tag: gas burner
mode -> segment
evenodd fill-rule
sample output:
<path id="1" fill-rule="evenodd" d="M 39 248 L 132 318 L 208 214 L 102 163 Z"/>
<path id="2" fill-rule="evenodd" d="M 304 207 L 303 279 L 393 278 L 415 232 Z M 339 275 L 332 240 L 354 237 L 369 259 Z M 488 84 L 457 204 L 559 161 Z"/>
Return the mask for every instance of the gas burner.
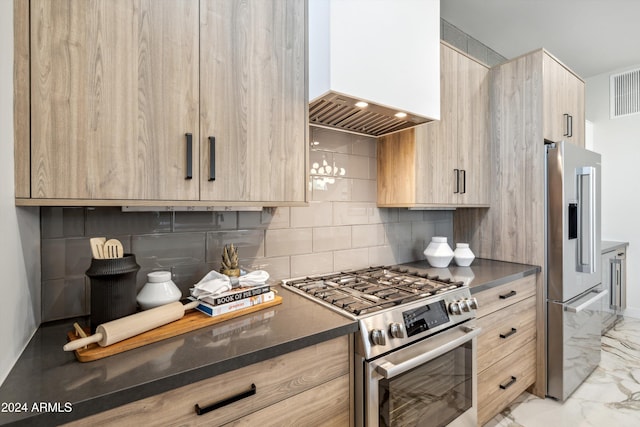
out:
<path id="1" fill-rule="evenodd" d="M 285 286 L 294 288 L 356 317 L 365 315 L 425 298 L 455 290 L 464 286 L 464 282 L 454 282 L 447 278 L 441 278 L 424 274 L 419 274 L 406 268 L 388 267 L 371 267 L 365 269 L 283 281 Z"/>

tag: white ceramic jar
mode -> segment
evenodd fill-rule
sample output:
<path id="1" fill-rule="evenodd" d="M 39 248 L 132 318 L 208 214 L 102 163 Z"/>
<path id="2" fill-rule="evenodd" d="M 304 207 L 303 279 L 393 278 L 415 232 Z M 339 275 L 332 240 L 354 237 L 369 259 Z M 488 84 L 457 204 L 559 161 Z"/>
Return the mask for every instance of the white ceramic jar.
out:
<path id="1" fill-rule="evenodd" d="M 454 252 L 454 259 L 457 265 L 462 267 L 466 267 L 470 266 L 473 261 L 475 256 L 469 247 L 469 243 L 457 243 L 456 248 Z"/>
<path id="2" fill-rule="evenodd" d="M 180 300 L 183 295 L 180 290 L 171 279 L 171 272 L 165 271 L 156 271 L 147 274 L 147 282 L 139 292 L 136 299 L 141 308 L 145 310 Z"/>
<path id="3" fill-rule="evenodd" d="M 424 252 L 428 262 L 432 267 L 441 268 L 447 267 L 453 258 L 455 254 L 447 243 L 447 237 L 432 237 L 431 241 Z"/>

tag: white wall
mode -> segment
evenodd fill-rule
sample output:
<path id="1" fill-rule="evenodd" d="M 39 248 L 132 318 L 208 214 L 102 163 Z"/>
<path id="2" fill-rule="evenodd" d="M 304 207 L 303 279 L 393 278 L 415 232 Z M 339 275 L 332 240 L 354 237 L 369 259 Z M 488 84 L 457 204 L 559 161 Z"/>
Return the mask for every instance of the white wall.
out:
<path id="1" fill-rule="evenodd" d="M 14 199 L 13 106 L 13 0 L 0 0 L 0 239 L 0 311 L 1 315 L 0 324 L 0 384 L 4 380 L 39 324 L 40 320 L 40 246 L 39 213 L 38 208 L 16 208 Z"/>
<path id="2" fill-rule="evenodd" d="M 610 119 L 609 110 L 609 75 L 626 70 L 612 70 L 611 72 L 586 79 L 586 119 L 593 123 L 593 150 L 602 154 L 602 240 L 629 241 L 627 265 L 627 315 L 640 318 L 640 203 L 638 171 L 640 163 L 640 115 Z"/>

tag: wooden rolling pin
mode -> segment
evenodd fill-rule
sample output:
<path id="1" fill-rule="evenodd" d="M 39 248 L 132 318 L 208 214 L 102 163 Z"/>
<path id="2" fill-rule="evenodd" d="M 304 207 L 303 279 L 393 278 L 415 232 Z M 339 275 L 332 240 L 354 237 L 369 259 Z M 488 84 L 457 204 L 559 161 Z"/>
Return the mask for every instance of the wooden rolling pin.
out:
<path id="1" fill-rule="evenodd" d="M 99 325 L 93 335 L 72 341 L 63 346 L 63 351 L 72 351 L 86 346 L 93 343 L 97 343 L 103 347 L 113 344 L 134 336 L 182 318 L 186 310 L 195 308 L 199 303 L 197 300 L 184 305 L 179 301 L 171 303 L 124 317 Z"/>

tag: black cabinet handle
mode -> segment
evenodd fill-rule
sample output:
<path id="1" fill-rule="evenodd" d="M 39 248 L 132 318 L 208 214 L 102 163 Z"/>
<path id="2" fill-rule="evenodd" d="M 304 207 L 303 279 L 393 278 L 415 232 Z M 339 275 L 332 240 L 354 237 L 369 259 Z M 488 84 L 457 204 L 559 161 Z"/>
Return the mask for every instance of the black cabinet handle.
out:
<path id="1" fill-rule="evenodd" d="M 459 173 L 460 175 L 460 170 L 458 169 L 454 169 L 455 177 L 455 189 L 454 194 L 458 194 L 459 193 L 460 183 L 460 178 Z"/>
<path id="2" fill-rule="evenodd" d="M 251 384 L 250 390 L 246 391 L 222 400 L 205 407 L 201 408 L 198 404 L 195 404 L 195 411 L 197 415 L 202 415 L 225 406 L 256 394 L 256 388 L 255 384 Z"/>
<path id="3" fill-rule="evenodd" d="M 511 375 L 511 379 L 508 382 L 504 384 L 500 384 L 500 388 L 504 390 L 508 388 L 513 385 L 516 381 L 517 380 L 516 377 L 512 376 Z"/>
<path id="4" fill-rule="evenodd" d="M 508 293 L 509 294 L 500 295 L 499 298 L 502 299 L 506 299 L 514 296 L 518 293 L 517 292 L 513 290 Z"/>
<path id="5" fill-rule="evenodd" d="M 461 194 L 465 194 L 466 192 L 466 170 L 461 170 L 462 174 L 462 189 Z"/>
<path id="6" fill-rule="evenodd" d="M 186 175 L 185 179 L 192 179 L 192 163 L 193 157 L 192 152 L 193 148 L 192 139 L 192 133 L 185 133 L 186 139 Z"/>
<path id="7" fill-rule="evenodd" d="M 517 330 L 516 328 L 512 328 L 510 329 L 512 330 L 505 334 L 500 334 L 500 338 L 505 339 L 511 336 L 517 332 Z"/>
<path id="8" fill-rule="evenodd" d="M 210 157 L 209 155 L 210 161 L 209 176 L 208 180 L 213 182 L 216 178 L 215 177 L 215 137 L 211 136 L 209 136 L 210 152 Z"/>
<path id="9" fill-rule="evenodd" d="M 572 115 L 569 115 L 569 128 L 568 133 L 569 133 L 568 137 L 572 137 L 573 136 L 572 129 L 573 119 Z"/>
<path id="10" fill-rule="evenodd" d="M 564 136 L 569 136 L 569 114 L 565 113 L 563 115 L 565 119 L 565 131 L 563 135 Z"/>

